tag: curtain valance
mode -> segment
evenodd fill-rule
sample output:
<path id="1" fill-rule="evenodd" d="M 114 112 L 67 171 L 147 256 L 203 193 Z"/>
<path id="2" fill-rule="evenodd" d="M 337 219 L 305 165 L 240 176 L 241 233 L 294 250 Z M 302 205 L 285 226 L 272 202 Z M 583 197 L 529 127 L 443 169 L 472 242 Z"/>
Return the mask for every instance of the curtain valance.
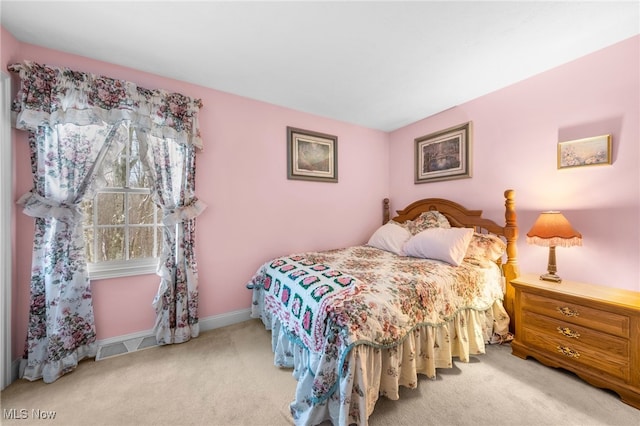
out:
<path id="1" fill-rule="evenodd" d="M 58 67 L 39 64 L 29 61 L 8 65 L 9 71 L 19 74 L 21 82 L 19 91 L 12 105 L 12 111 L 16 114 L 15 118 L 16 128 L 33 131 L 40 126 L 52 127 L 57 124 L 70 123 L 81 125 L 88 125 L 102 122 L 113 123 L 123 120 L 129 120 L 139 130 L 157 137 L 172 139 L 181 144 L 190 144 L 199 149 L 203 148 L 197 117 L 202 104 L 201 99 L 194 99 L 178 93 L 171 93 L 164 90 L 152 90 L 143 88 L 131 82 Z"/>

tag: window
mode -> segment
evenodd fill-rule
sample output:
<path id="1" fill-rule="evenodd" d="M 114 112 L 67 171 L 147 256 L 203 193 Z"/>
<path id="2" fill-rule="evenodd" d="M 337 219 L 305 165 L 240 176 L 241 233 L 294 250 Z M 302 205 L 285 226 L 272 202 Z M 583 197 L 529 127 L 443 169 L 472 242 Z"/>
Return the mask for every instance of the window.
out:
<path id="1" fill-rule="evenodd" d="M 135 131 L 127 123 L 123 123 L 127 128 L 129 137 L 124 148 L 112 166 L 105 171 L 106 185 L 98 190 L 93 199 L 84 201 L 82 205 L 84 216 L 83 228 L 89 273 L 92 279 L 107 278 L 155 272 L 162 245 L 162 231 L 161 214 L 153 199 L 151 178 L 144 170 L 139 151 L 139 142 L 135 135 Z"/>

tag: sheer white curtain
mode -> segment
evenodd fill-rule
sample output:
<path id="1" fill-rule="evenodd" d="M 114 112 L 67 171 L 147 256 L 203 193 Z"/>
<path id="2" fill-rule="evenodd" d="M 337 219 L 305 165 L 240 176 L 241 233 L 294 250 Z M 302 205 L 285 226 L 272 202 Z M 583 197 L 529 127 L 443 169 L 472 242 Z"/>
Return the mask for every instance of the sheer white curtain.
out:
<path id="1" fill-rule="evenodd" d="M 174 161 L 169 153 L 182 150 L 194 156 L 196 149 L 202 145 L 196 117 L 202 102 L 176 93 L 141 88 L 133 83 L 67 69 L 26 62 L 9 66 L 10 70 L 20 75 L 20 89 L 12 107 L 15 114 L 16 128 L 29 131 L 34 187 L 20 199 L 25 213 L 36 218 L 32 266 L 29 325 L 20 375 L 26 379 L 52 382 L 65 373 L 74 369 L 81 358 L 96 356 L 96 333 L 93 312 L 91 290 L 87 272 L 82 231 L 82 216 L 79 205 L 82 200 L 93 195 L 103 182 L 102 171 L 111 164 L 129 136 L 122 122 L 128 121 L 147 142 L 148 151 L 161 153 L 151 156 L 150 168 L 157 171 L 169 167 L 171 178 L 183 182 L 178 198 L 164 180 L 158 180 L 155 185 L 156 197 L 168 218 L 174 211 L 192 212 L 188 218 L 182 213 L 180 222 L 187 228 L 194 226 L 194 219 L 205 206 L 194 197 L 195 163 L 189 155 Z M 159 294 L 165 295 L 168 289 L 181 296 L 183 287 L 189 288 L 188 304 L 182 304 L 182 297 L 157 297 L 154 305 L 160 319 L 156 325 L 156 329 L 176 330 L 186 316 L 191 332 L 181 332 L 181 342 L 197 335 L 197 276 L 195 260 L 192 255 L 181 255 L 189 262 L 170 262 L 175 253 L 191 253 L 183 248 L 193 245 L 193 232 L 172 233 L 166 232 L 162 256 L 165 265 L 160 269 L 161 280 Z M 157 144 L 172 148 L 158 151 Z M 174 343 L 173 338 L 161 343 Z"/>

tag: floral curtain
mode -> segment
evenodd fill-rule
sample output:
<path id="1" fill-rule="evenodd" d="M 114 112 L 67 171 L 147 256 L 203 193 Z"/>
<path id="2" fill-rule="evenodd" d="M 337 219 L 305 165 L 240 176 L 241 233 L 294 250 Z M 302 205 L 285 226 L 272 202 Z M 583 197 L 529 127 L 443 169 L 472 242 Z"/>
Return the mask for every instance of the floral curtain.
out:
<path id="1" fill-rule="evenodd" d="M 12 106 L 16 128 L 29 131 L 34 185 L 32 190 L 19 199 L 25 213 L 36 218 L 32 265 L 29 325 L 20 375 L 25 379 L 52 382 L 77 366 L 79 360 L 96 355 L 96 335 L 90 286 L 86 266 L 80 202 L 92 196 L 104 181 L 102 171 L 113 162 L 128 136 L 122 123 L 127 120 L 147 142 L 150 167 L 158 178 L 156 198 L 165 211 L 165 218 L 174 217 L 175 231 L 167 227 L 163 247 L 159 295 L 154 302 L 159 318 L 156 327 L 165 333 L 181 326 L 185 317 L 191 332 L 180 331 L 180 339 L 163 339 L 162 343 L 182 342 L 197 335 L 197 272 L 192 250 L 194 219 L 205 207 L 194 196 L 195 150 L 203 147 L 196 117 L 202 102 L 176 93 L 141 88 L 133 83 L 67 69 L 26 62 L 9 66 L 9 70 L 20 75 L 21 85 Z M 171 183 L 174 178 L 181 185 L 177 193 Z M 173 151 L 191 153 L 175 158 Z M 188 289 L 188 297 L 183 297 L 183 287 Z M 166 177 L 157 170 L 165 170 Z"/>
<path id="2" fill-rule="evenodd" d="M 165 140 L 150 141 L 151 137 L 146 140 L 149 145 L 146 161 L 151 166 L 157 204 L 162 207 L 163 213 L 164 234 L 162 256 L 159 266 L 159 274 L 161 278 L 160 288 L 153 302 L 156 312 L 155 334 L 158 344 L 182 343 L 199 334 L 197 310 L 198 305 L 197 276 L 196 262 L 194 250 L 195 228 L 195 219 L 206 206 L 195 197 L 195 150 L 193 146 L 173 144 Z"/>

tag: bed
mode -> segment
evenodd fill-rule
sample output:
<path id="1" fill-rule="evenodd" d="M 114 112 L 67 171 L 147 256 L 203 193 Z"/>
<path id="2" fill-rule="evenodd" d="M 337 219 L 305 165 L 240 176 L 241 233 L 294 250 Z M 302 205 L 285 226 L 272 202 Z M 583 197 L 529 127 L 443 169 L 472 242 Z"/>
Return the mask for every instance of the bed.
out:
<path id="1" fill-rule="evenodd" d="M 296 425 L 314 425 L 329 421 L 335 425 L 367 424 L 379 396 L 398 400 L 400 386 L 416 388 L 419 374 L 435 379 L 437 368 L 452 368 L 454 358 L 467 363 L 470 355 L 485 353 L 485 344 L 498 343 L 510 338 L 509 327 L 513 312 L 513 291 L 508 283 L 518 275 L 516 254 L 517 226 L 513 190 L 506 190 L 505 194 L 505 225 L 483 218 L 481 210 L 470 210 L 455 202 L 438 198 L 419 200 L 400 210 L 391 219 L 388 198 L 383 201 L 383 223 L 366 244 L 318 252 L 298 253 L 273 259 L 261 265 L 247 285 L 252 292 L 251 316 L 262 320 L 267 330 L 271 331 L 275 366 L 291 368 L 298 383 L 290 409 Z"/>

